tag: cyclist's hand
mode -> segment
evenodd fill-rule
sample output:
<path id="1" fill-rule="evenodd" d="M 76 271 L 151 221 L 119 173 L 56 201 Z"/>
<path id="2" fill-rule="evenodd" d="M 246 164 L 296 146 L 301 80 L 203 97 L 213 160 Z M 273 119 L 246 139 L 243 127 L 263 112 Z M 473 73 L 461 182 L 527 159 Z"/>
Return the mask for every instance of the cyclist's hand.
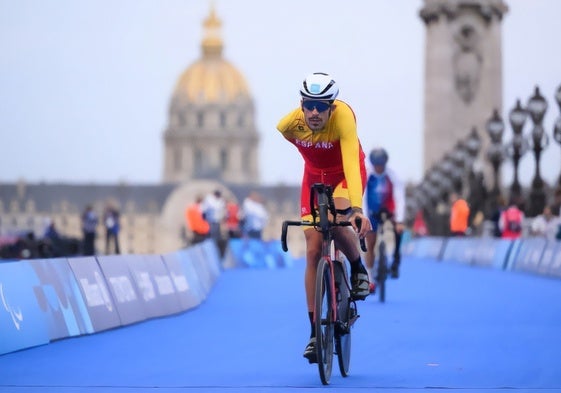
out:
<path id="1" fill-rule="evenodd" d="M 403 233 L 403 232 L 405 228 L 404 224 L 402 223 L 395 223 L 395 229 L 397 233 Z"/>
<path id="2" fill-rule="evenodd" d="M 366 216 L 361 212 L 355 211 L 353 213 L 349 219 L 354 229 L 358 234 L 359 238 L 362 238 L 372 229 L 370 221 L 367 216 Z M 359 230 L 357 223 L 357 219 L 361 220 L 361 226 Z"/>

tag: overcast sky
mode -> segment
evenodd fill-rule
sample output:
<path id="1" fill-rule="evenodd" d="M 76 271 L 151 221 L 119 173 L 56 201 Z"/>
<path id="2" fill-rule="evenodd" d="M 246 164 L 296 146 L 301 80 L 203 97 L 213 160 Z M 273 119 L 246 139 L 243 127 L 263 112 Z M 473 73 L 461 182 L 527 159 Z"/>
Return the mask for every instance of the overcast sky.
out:
<path id="1" fill-rule="evenodd" d="M 0 182 L 13 181 L 23 178 L 29 181 L 159 183 L 162 178 L 163 132 L 166 127 L 169 102 L 179 75 L 201 56 L 202 23 L 209 13 L 210 0 L 0 0 Z M 303 164 L 294 147 L 284 140 L 276 130 L 277 121 L 298 103 L 299 84 L 306 74 L 317 70 L 331 72 L 341 86 L 340 97 L 350 103 L 356 112 L 360 135 L 365 151 L 382 144 L 389 150 L 391 167 L 406 181 L 419 181 L 422 177 L 423 87 L 425 26 L 417 15 L 423 3 L 419 0 L 286 0 L 280 1 L 214 0 L 215 9 L 223 24 L 224 55 L 245 77 L 255 102 L 257 127 L 261 136 L 260 157 L 261 180 L 267 184 L 299 184 Z M 549 108 L 543 125 L 551 137 L 554 120 L 560 113 L 552 95 L 561 83 L 561 0 L 507 0 L 510 9 L 503 21 L 503 117 L 519 97 L 525 104 L 538 84 L 549 101 Z M 561 147 L 551 139 L 542 161 L 542 172 L 547 182 L 554 182 L 561 172 Z M 527 153 L 522 162 L 521 182 L 529 185 L 534 172 L 533 155 Z M 510 184 L 511 172 L 507 165 L 504 174 L 506 183 Z M 510 140 L 511 130 L 507 127 L 504 140 Z M 528 123 L 524 133 L 531 133 Z"/>

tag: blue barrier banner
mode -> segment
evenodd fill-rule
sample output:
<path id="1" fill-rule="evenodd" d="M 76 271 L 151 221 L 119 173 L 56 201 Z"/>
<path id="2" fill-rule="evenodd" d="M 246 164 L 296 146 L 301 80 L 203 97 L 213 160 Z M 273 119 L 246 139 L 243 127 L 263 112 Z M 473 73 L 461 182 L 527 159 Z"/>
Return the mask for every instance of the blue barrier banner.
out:
<path id="1" fill-rule="evenodd" d="M 209 269 L 208 265 L 209 263 L 205 260 L 205 256 L 201 249 L 199 245 L 194 246 L 185 250 L 184 256 L 185 254 L 188 258 L 189 263 L 191 263 L 193 267 L 196 272 L 198 279 L 200 285 L 203 290 L 204 298 L 208 295 L 212 287 L 214 281 Z"/>
<path id="2" fill-rule="evenodd" d="M 142 301 L 139 295 L 139 291 L 133 278 L 128 266 L 128 255 L 108 255 L 106 256 L 97 256 L 97 260 L 107 283 L 118 312 L 122 325 L 126 325 L 138 322 L 146 319 Z"/>
<path id="3" fill-rule="evenodd" d="M 200 278 L 207 289 L 207 295 L 214 284 L 219 274 L 221 262 L 218 253 L 211 252 L 209 253 L 205 252 L 205 245 L 210 245 L 211 247 L 215 247 L 213 243 L 207 240 L 192 247 L 195 256 L 194 263 Z"/>
<path id="4" fill-rule="evenodd" d="M 200 248 L 204 255 L 204 260 L 206 260 L 209 271 L 212 277 L 213 282 L 217 279 L 220 274 L 221 270 L 221 259 L 219 250 L 215 242 L 209 239 L 195 246 Z"/>
<path id="5" fill-rule="evenodd" d="M 205 288 L 200 278 L 200 274 L 195 267 L 193 260 L 193 252 L 186 250 L 181 250 L 175 253 L 180 271 L 184 274 L 188 282 L 191 293 L 195 295 L 198 300 L 197 304 L 203 301 L 206 297 L 207 293 Z"/>
<path id="6" fill-rule="evenodd" d="M 546 238 L 536 237 L 519 239 L 520 244 L 517 255 L 513 258 L 511 268 L 515 270 L 532 272 L 534 273 L 538 273 L 539 265 L 547 242 Z"/>
<path id="7" fill-rule="evenodd" d="M 561 242 L 554 240 L 548 240 L 544 249 L 542 257 L 540 262 L 538 266 L 538 273 L 546 275 L 561 277 Z"/>
<path id="8" fill-rule="evenodd" d="M 263 241 L 256 239 L 248 239 L 243 238 L 239 239 L 229 239 L 228 246 L 225 258 L 225 265 L 232 267 L 272 268 L 291 267 L 293 263 L 292 257 L 283 251 L 279 240 Z"/>
<path id="9" fill-rule="evenodd" d="M 66 258 L 42 259 L 29 261 L 39 280 L 39 285 L 34 287 L 34 291 L 42 310 L 47 313 L 49 324 L 49 334 L 51 340 L 93 333 L 93 328 L 87 308 L 75 278 Z"/>
<path id="10" fill-rule="evenodd" d="M 441 258 L 444 261 L 448 261 L 461 263 L 471 265 L 475 256 L 477 250 L 474 246 L 475 242 L 473 238 L 467 237 L 450 237 L 445 243 Z"/>
<path id="11" fill-rule="evenodd" d="M 512 247 L 513 241 L 508 239 L 492 238 L 475 238 L 474 242 L 472 246 L 475 250 L 472 262 L 474 265 L 494 267 L 500 269 L 505 269 L 508 257 Z"/>
<path id="12" fill-rule="evenodd" d="M 186 310 L 190 309 L 200 304 L 206 295 L 202 288 L 197 275 L 187 254 L 186 250 L 179 251 L 162 255 L 163 261 L 169 272 L 175 287 L 181 309 Z"/>
<path id="13" fill-rule="evenodd" d="M 47 313 L 42 310 L 33 289 L 41 284 L 35 272 L 28 261 L 0 263 L 0 354 L 49 343 L 49 323 Z"/>
<path id="14" fill-rule="evenodd" d="M 117 327 L 121 325 L 120 318 L 104 277 L 95 257 L 77 257 L 68 259 L 69 264 L 79 285 L 82 296 L 86 303 L 94 331 L 97 332 Z"/>
<path id="15" fill-rule="evenodd" d="M 409 255 L 413 257 L 419 258 L 423 258 L 440 259 L 442 253 L 446 244 L 447 239 L 442 237 L 420 237 L 410 240 L 402 249 L 403 255 Z"/>
<path id="16" fill-rule="evenodd" d="M 126 259 L 129 269 L 138 289 L 139 295 L 146 317 L 150 318 L 174 314 L 182 311 L 178 295 L 172 278 L 160 255 L 128 255 Z"/>

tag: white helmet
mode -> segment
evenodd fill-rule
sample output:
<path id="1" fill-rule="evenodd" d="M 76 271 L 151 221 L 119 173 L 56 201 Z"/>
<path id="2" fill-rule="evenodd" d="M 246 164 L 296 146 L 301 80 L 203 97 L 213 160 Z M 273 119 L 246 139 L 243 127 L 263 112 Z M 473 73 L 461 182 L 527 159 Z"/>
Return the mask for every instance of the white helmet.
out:
<path id="1" fill-rule="evenodd" d="M 334 101 L 340 91 L 335 81 L 327 73 L 317 72 L 307 76 L 304 80 L 301 88 L 300 93 L 303 98 L 312 99 L 327 100 Z"/>

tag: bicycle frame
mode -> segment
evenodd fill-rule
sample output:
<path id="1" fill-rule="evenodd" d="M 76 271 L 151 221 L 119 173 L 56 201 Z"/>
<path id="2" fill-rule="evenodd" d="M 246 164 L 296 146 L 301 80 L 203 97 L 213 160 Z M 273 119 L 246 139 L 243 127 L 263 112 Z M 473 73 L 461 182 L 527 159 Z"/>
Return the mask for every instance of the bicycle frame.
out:
<path id="1" fill-rule="evenodd" d="M 318 270 L 316 278 L 316 291 L 319 291 L 319 283 L 328 282 L 328 287 L 324 288 L 329 295 L 328 301 L 330 308 L 328 312 L 326 321 L 321 320 L 321 325 L 329 326 L 329 335 L 336 341 L 326 345 L 335 345 L 338 349 L 339 367 L 342 375 L 346 376 L 348 372 L 348 366 L 350 354 L 350 347 L 345 347 L 346 356 L 342 354 L 342 345 L 350 345 L 350 341 L 341 344 L 341 337 L 350 333 L 350 328 L 358 317 L 356 310 L 356 305 L 350 297 L 350 289 L 346 268 L 343 261 L 339 261 L 344 279 L 345 290 L 348 295 L 344 300 L 350 303 L 346 307 L 347 316 L 342 320 L 338 314 L 339 304 L 337 297 L 336 276 L 334 261 L 338 261 L 341 252 L 337 248 L 334 242 L 333 228 L 353 225 L 348 221 L 337 221 L 337 211 L 334 204 L 332 187 L 317 182 L 312 187 L 310 195 L 310 204 L 312 212 L 312 221 L 283 221 L 281 241 L 283 251 L 288 251 L 286 238 L 288 226 L 310 226 L 322 233 L 322 250 L 318 265 L 323 267 L 328 264 L 328 276 L 325 280 L 319 275 L 324 273 L 323 268 Z M 318 344 L 318 364 L 321 379 L 323 384 L 328 384 L 331 373 L 333 350 L 328 350 L 326 355 L 329 359 L 323 359 L 323 354 L 320 350 L 323 346 Z M 314 310 L 321 309 L 320 301 L 316 293 L 316 302 Z M 361 248 L 365 251 L 364 239 L 361 239 Z M 355 313 L 352 318 L 349 318 L 351 308 Z M 320 314 L 315 311 L 316 318 L 322 319 Z M 321 326 L 316 323 L 316 329 L 321 330 Z M 324 336 L 318 334 L 318 340 Z"/>
<path id="2" fill-rule="evenodd" d="M 353 226 L 349 221 L 342 221 L 336 222 L 337 211 L 335 207 L 332 194 L 333 192 L 332 188 L 322 183 L 316 183 L 312 185 L 310 196 L 310 202 L 312 217 L 312 221 L 284 221 L 282 227 L 281 242 L 283 251 L 288 251 L 287 241 L 286 239 L 288 226 L 312 226 L 322 233 L 322 256 L 329 261 L 331 277 L 334 277 L 334 271 L 333 260 L 336 260 L 341 252 L 335 246 L 332 254 L 331 246 L 334 241 L 332 228 L 338 226 Z M 332 295 L 332 300 L 333 320 L 337 321 L 337 304 L 336 297 Z M 331 293 L 335 295 L 335 287 L 334 280 L 331 280 Z M 361 239 L 361 248 L 365 248 Z M 331 214 L 332 220 L 328 219 Z M 317 203 L 316 205 L 316 194 L 317 196 Z M 313 207 L 317 206 L 317 210 Z"/>

